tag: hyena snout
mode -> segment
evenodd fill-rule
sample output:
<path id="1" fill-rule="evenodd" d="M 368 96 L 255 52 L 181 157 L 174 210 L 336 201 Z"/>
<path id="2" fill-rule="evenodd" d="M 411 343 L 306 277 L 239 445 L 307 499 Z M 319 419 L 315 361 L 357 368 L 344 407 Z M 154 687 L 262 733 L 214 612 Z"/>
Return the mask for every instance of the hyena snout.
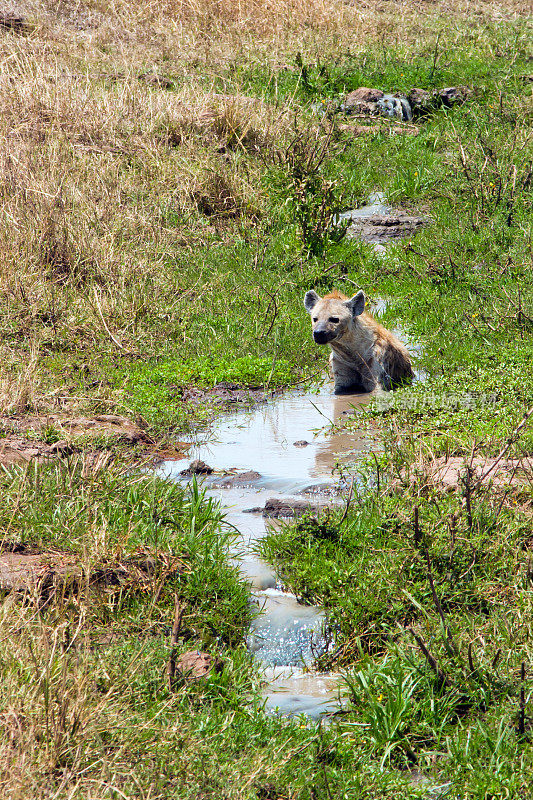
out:
<path id="1" fill-rule="evenodd" d="M 336 338 L 336 333 L 328 328 L 326 324 L 319 324 L 314 328 L 313 333 L 313 338 L 316 344 L 326 344 Z"/>

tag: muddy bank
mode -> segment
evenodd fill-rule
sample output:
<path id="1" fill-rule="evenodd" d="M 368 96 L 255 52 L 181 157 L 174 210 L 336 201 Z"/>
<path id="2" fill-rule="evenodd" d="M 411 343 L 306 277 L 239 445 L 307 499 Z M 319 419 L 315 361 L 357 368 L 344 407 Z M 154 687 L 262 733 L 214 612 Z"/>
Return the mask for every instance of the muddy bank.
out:
<path id="1" fill-rule="evenodd" d="M 0 592 L 21 594 L 48 600 L 57 593 L 88 591 L 92 593 L 111 593 L 127 591 L 142 591 L 153 587 L 155 581 L 165 582 L 185 570 L 187 565 L 181 560 L 161 553 L 146 552 L 121 560 L 102 560 L 95 564 L 88 564 L 77 554 L 56 550 L 45 550 L 38 547 L 18 542 L 3 543 L 0 554 Z"/>
<path id="2" fill-rule="evenodd" d="M 125 417 L 116 415 L 103 414 L 92 416 L 78 416 L 74 417 L 57 413 L 53 414 L 16 417 L 0 417 L 0 430 L 4 434 L 0 440 L 0 463 L 5 465 L 35 461 L 42 462 L 67 456 L 79 451 L 82 445 L 90 447 L 92 443 L 98 444 L 97 440 L 105 439 L 107 444 L 143 445 L 147 446 L 155 444 L 145 430 Z"/>
<path id="3" fill-rule="evenodd" d="M 449 457 L 443 456 L 428 462 L 416 463 L 410 468 L 409 473 L 404 471 L 403 479 L 413 485 L 437 488 L 443 491 L 454 491 L 460 488 L 464 490 L 467 483 L 473 488 L 480 485 L 486 486 L 491 485 L 499 488 L 513 486 L 513 487 L 530 486 L 533 480 L 533 458 L 527 457 L 516 459 L 475 457 L 469 458 L 453 456 Z"/>
<path id="4" fill-rule="evenodd" d="M 32 462 L 44 463 L 63 458 L 82 452 L 94 455 L 117 447 L 136 448 L 142 458 L 148 455 L 161 459 L 179 457 L 187 451 L 189 444 L 177 441 L 170 447 L 164 448 L 152 437 L 144 422 L 136 423 L 124 416 L 108 414 L 99 414 L 92 416 L 75 416 L 58 413 L 45 414 L 47 415 L 0 416 L 0 464 L 7 466 Z"/>
<path id="5" fill-rule="evenodd" d="M 161 441 L 161 436 L 156 437 L 146 422 L 140 418 L 135 421 L 119 414 L 101 414 L 87 415 L 53 412 L 44 414 L 0 415 L 0 465 L 22 464 L 30 462 L 46 462 L 66 457 L 81 451 L 97 452 L 118 447 L 135 447 L 140 453 L 140 457 L 153 456 L 154 460 L 159 461 L 182 457 L 191 445 L 180 441 Z M 274 394 L 256 386 L 248 386 L 227 382 L 222 382 L 209 389 L 200 389 L 191 385 L 176 387 L 183 404 L 189 406 L 193 412 L 201 407 L 214 415 L 233 408 L 249 408 L 264 402 Z"/>

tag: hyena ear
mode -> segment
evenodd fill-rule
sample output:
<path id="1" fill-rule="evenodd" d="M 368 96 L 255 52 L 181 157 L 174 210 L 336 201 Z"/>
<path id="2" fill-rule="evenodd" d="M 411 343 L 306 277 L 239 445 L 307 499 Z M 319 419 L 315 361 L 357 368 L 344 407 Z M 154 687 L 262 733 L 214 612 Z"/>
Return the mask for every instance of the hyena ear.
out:
<path id="1" fill-rule="evenodd" d="M 358 316 L 364 312 L 365 304 L 365 297 L 364 293 L 361 289 L 357 294 L 352 297 L 352 298 L 345 302 L 345 304 L 351 312 L 354 317 Z"/>
<path id="2" fill-rule="evenodd" d="M 306 292 L 304 299 L 304 305 L 309 314 L 310 314 L 317 303 L 320 299 L 319 295 L 313 290 L 309 290 L 311 291 Z"/>

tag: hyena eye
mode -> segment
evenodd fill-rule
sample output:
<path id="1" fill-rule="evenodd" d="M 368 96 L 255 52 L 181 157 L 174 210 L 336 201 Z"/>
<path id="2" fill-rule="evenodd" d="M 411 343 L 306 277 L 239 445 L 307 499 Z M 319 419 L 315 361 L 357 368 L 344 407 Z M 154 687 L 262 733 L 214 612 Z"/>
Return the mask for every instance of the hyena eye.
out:
<path id="1" fill-rule="evenodd" d="M 318 318 L 316 317 L 311 318 L 313 319 L 313 322 L 317 322 Z"/>
<path id="2" fill-rule="evenodd" d="M 337 323 L 339 322 L 339 318 L 337 317 L 329 317 L 329 322 L 333 323 Z"/>

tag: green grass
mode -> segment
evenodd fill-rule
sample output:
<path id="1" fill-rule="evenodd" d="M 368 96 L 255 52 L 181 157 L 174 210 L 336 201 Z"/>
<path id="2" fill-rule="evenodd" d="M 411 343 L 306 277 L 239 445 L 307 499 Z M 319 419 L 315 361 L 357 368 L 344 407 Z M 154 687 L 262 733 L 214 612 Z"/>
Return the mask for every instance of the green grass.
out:
<path id="1" fill-rule="evenodd" d="M 169 427 L 185 424 L 192 419 L 198 422 L 204 409 L 201 402 L 198 407 L 176 409 L 176 401 L 183 396 L 185 388 L 192 385 L 207 390 L 222 382 L 232 383 L 238 386 L 267 389 L 290 384 L 294 376 L 293 370 L 286 358 L 245 356 L 239 357 L 227 356 L 221 353 L 216 356 L 199 358 L 189 361 L 173 359 L 162 360 L 158 363 L 149 363 L 130 368 L 127 373 L 126 391 L 129 396 L 133 396 L 135 412 L 141 414 L 145 420 L 155 427 L 163 428 L 166 423 Z"/>
<path id="2" fill-rule="evenodd" d="M 318 158 L 315 133 L 305 132 L 314 118 L 304 111 L 296 122 L 297 140 L 281 142 L 271 155 L 262 158 L 263 213 L 254 230 L 237 223 L 235 240 L 176 257 L 183 287 L 199 278 L 201 299 L 180 310 L 181 320 L 166 324 L 170 337 L 156 359 L 133 369 L 125 390 L 129 407 L 146 415 L 163 377 L 172 372 L 177 379 L 207 385 L 222 379 L 245 383 L 284 384 L 315 371 L 321 356 L 312 346 L 300 299 L 306 289 L 338 286 L 349 292 L 361 285 L 372 296 L 388 296 L 392 301 L 388 321 L 399 321 L 412 338 L 423 346 L 422 365 L 432 377 L 442 371 L 458 385 L 467 382 L 475 391 L 508 393 L 515 409 L 531 397 L 530 371 L 523 368 L 529 359 L 531 287 L 527 278 L 530 262 L 528 235 L 531 211 L 530 152 L 524 126 L 525 29 L 518 22 L 513 34 L 513 60 L 503 53 L 499 42 L 509 40 L 509 28 L 459 35 L 457 47 L 438 45 L 437 69 L 433 69 L 433 51 L 410 54 L 390 50 L 343 56 L 339 64 L 315 65 L 307 71 L 320 76 L 306 89 L 297 70 L 282 71 L 274 82 L 268 72 L 254 65 L 253 74 L 236 76 L 240 90 L 266 95 L 276 85 L 275 101 L 297 91 L 302 102 L 336 96 L 363 83 L 393 90 L 464 83 L 475 88 L 473 99 L 462 107 L 438 110 L 421 124 L 418 137 L 378 134 L 353 138 L 334 130 L 323 161 Z M 428 209 L 435 222 L 410 245 L 399 243 L 381 260 L 367 246 L 335 239 L 325 222 L 312 243 L 302 240 L 302 223 L 317 223 L 317 209 L 330 191 L 329 212 L 359 204 L 377 187 L 393 202 Z M 179 406 L 179 399 L 163 392 L 168 418 Z M 242 154 L 236 152 L 235 165 L 242 162 Z M 471 371 L 460 374 L 455 365 Z M 317 139 L 326 142 L 325 130 Z"/>
<path id="3" fill-rule="evenodd" d="M 127 283 L 110 323 L 131 353 L 123 354 L 100 326 L 97 349 L 85 329 L 97 313 L 92 294 L 80 306 L 81 325 L 76 331 L 62 312 L 40 332 L 41 362 L 52 382 L 68 380 L 73 392 L 145 417 L 156 434 L 185 426 L 191 417 L 179 389 L 188 382 L 206 388 L 223 379 L 246 385 L 284 386 L 316 372 L 326 361 L 311 343 L 307 318 L 300 301 L 307 288 L 353 290 L 361 285 L 371 297 L 386 296 L 393 300 L 387 320 L 401 325 L 424 349 L 424 368 L 433 376 L 442 371 L 461 381 L 453 364 L 487 360 L 481 382 L 469 373 L 468 381 L 501 384 L 501 372 L 517 371 L 510 389 L 529 379 L 522 366 L 528 361 L 527 336 L 531 324 L 526 310 L 531 305 L 529 228 L 531 211 L 530 149 L 527 140 L 527 87 L 521 77 L 527 72 L 527 26 L 518 20 L 515 25 L 475 26 L 472 31 L 454 30 L 451 41 L 439 40 L 413 51 L 389 48 L 342 54 L 337 62 L 307 64 L 308 87 L 298 65 L 274 73 L 262 62 L 220 74 L 225 86 L 278 104 L 292 96 L 296 102 L 293 128 L 280 129 L 278 139 L 258 154 L 237 146 L 227 152 L 227 163 L 212 166 L 237 196 L 244 191 L 260 208 L 260 216 L 221 220 L 203 215 L 197 207 L 175 208 L 165 195 L 158 210 L 166 226 L 183 232 L 184 241 L 158 254 L 158 275 L 141 275 L 135 288 Z M 420 124 L 419 136 L 377 134 L 354 137 L 336 128 L 343 115 L 334 114 L 332 138 L 309 107 L 313 102 L 338 98 L 361 83 L 389 90 L 464 84 L 474 88 L 472 99 L 462 107 L 437 110 Z M 329 222 L 331 213 L 360 204 L 377 188 L 393 203 L 428 211 L 435 222 L 412 245 L 398 244 L 382 260 L 367 246 L 339 239 Z M 134 202 L 140 207 L 153 202 L 152 186 Z M 525 339 L 519 353 L 506 352 L 517 336 Z M 219 185 L 204 178 L 205 190 L 216 198 Z M 197 158 L 206 158 L 210 151 L 202 141 Z M 518 317 L 518 291 L 526 317 Z M 527 385 L 519 387 L 522 397 L 531 394 Z M 155 181 L 163 167 L 152 164 Z M 314 234 L 305 234 L 304 226 L 316 227 Z M 17 339 L 12 323 L 6 335 Z M 177 154 L 171 151 L 167 157 L 172 165 Z"/>
<path id="4" fill-rule="evenodd" d="M 206 500 L 195 485 L 187 492 L 174 483 L 148 476 L 126 476 L 118 471 L 103 470 L 88 479 L 82 462 L 73 461 L 70 468 L 37 468 L 24 472 L 17 470 L 2 475 L 3 505 L 0 518 L 4 541 L 21 543 L 25 547 L 64 552 L 77 556 L 82 567 L 90 573 L 94 567 L 120 565 L 121 561 L 153 554 L 156 559 L 154 586 L 159 585 L 156 602 L 144 584 L 123 593 L 112 593 L 111 600 L 90 604 L 96 614 L 92 624 L 99 633 L 104 625 L 118 632 L 168 629 L 173 611 L 172 599 L 176 594 L 186 605 L 188 610 L 184 623 L 199 646 L 219 642 L 241 645 L 250 616 L 247 592 L 238 575 L 237 569 L 227 563 L 229 549 L 235 533 L 222 527 L 222 515 L 212 500 Z M 168 568 L 174 558 L 182 566 L 178 571 Z"/>
<path id="5" fill-rule="evenodd" d="M 80 464 L 67 467 L 44 468 L 2 475 L 2 525 L 7 540 L 51 552 L 59 550 L 73 554 L 88 571 L 102 565 L 124 564 L 149 552 L 156 559 L 177 557 L 185 568 L 176 577 L 154 572 L 152 588 L 130 586 L 117 593 L 84 592 L 60 593 L 45 605 L 5 598 L 0 615 L 1 640 L 10 644 L 0 650 L 3 744 L 11 756 L 1 772 L 6 795 L 91 797 L 96 786 L 101 796 L 160 796 L 176 798 L 253 798 L 292 794 L 308 798 L 327 792 L 331 784 L 346 798 L 357 787 L 361 797 L 409 797 L 408 778 L 392 772 L 376 773 L 361 751 L 345 741 L 346 731 L 324 731 L 303 719 L 279 719 L 263 713 L 258 670 L 242 643 L 251 615 L 247 589 L 228 560 L 230 538 L 217 508 L 194 488 L 190 493 L 172 483 L 150 477 L 103 471 L 84 478 Z M 179 682 L 171 692 L 166 678 L 175 595 L 186 609 L 176 651 L 207 650 L 222 658 L 222 669 L 197 682 Z"/>
<path id="6" fill-rule="evenodd" d="M 531 485 L 506 495 L 486 488 L 472 495 L 472 520 L 467 517 L 464 492 L 443 494 L 412 485 L 390 492 L 382 487 L 399 479 L 420 456 L 497 454 L 508 441 L 526 409 L 533 406 L 531 250 L 531 148 L 526 136 L 523 84 L 516 77 L 524 72 L 523 52 L 511 67 L 502 53 L 494 59 L 465 59 L 463 50 L 442 57 L 448 66 L 435 72 L 437 82 L 475 86 L 475 100 L 457 109 L 437 111 L 422 124 L 418 137 L 378 135 L 358 138 L 324 167 L 325 179 L 338 181 L 355 202 L 377 187 L 395 202 L 429 211 L 433 221 L 412 243 L 397 243 L 382 257 L 350 241 L 328 242 L 320 259 L 309 259 L 308 274 L 327 270 L 329 286 L 364 287 L 372 296 L 387 298 L 384 321 L 392 327 L 400 323 L 405 338 L 419 346 L 415 364 L 424 378 L 413 385 L 375 402 L 355 415 L 353 427 L 379 424 L 386 449 L 379 459 L 380 492 L 373 459 L 364 468 L 363 490 L 353 500 L 345 521 L 337 511 L 317 520 L 309 517 L 271 533 L 260 544 L 260 554 L 278 568 L 287 586 L 304 601 L 324 606 L 334 647 L 320 661 L 322 667 L 345 665 L 351 701 L 339 729 L 377 770 L 421 768 L 452 795 L 471 798 L 529 797 L 532 768 L 528 735 L 520 732 L 520 663 L 531 664 L 531 650 L 524 629 L 531 607 L 529 568 Z M 430 88 L 430 59 L 426 53 L 426 79 L 416 57 L 406 66 L 397 54 L 387 53 L 387 80 L 365 80 L 355 71 L 353 84 L 344 60 L 341 80 L 336 66 L 307 70 L 310 86 L 299 89 L 311 100 L 325 95 L 333 98 L 361 83 L 387 89 Z M 510 455 L 530 455 L 533 442 L 530 426 L 509 450 Z M 447 680 L 439 680 L 409 628 L 414 627 Z M 526 729 L 531 716 L 529 678 L 525 679 Z M 422 539 L 415 541 L 414 508 L 418 506 Z"/>
<path id="7" fill-rule="evenodd" d="M 259 543 L 261 557 L 275 564 L 286 586 L 304 602 L 324 606 L 332 647 L 317 661 L 320 669 L 343 668 L 350 701 L 339 721 L 338 735 L 348 740 L 378 772 L 402 775 L 406 770 L 421 769 L 434 785 L 450 783 L 450 791 L 468 797 L 527 797 L 533 768 L 530 743 L 531 705 L 530 648 L 531 586 L 530 563 L 531 517 L 490 489 L 472 493 L 470 521 L 461 492 L 445 494 L 433 491 L 418 493 L 418 486 L 378 492 L 370 464 L 367 484 L 353 500 L 345 520 L 339 511 L 326 513 L 319 520 L 309 516 L 269 534 Z M 395 452 L 381 458 L 381 482 L 395 474 Z M 531 487 L 522 491 L 521 502 L 530 507 Z M 520 682 L 521 663 L 526 667 L 526 681 Z M 525 701 L 521 707 L 520 694 L 523 688 Z M 418 508 L 418 528 L 413 509 Z M 488 772 L 487 763 L 498 766 Z"/>

